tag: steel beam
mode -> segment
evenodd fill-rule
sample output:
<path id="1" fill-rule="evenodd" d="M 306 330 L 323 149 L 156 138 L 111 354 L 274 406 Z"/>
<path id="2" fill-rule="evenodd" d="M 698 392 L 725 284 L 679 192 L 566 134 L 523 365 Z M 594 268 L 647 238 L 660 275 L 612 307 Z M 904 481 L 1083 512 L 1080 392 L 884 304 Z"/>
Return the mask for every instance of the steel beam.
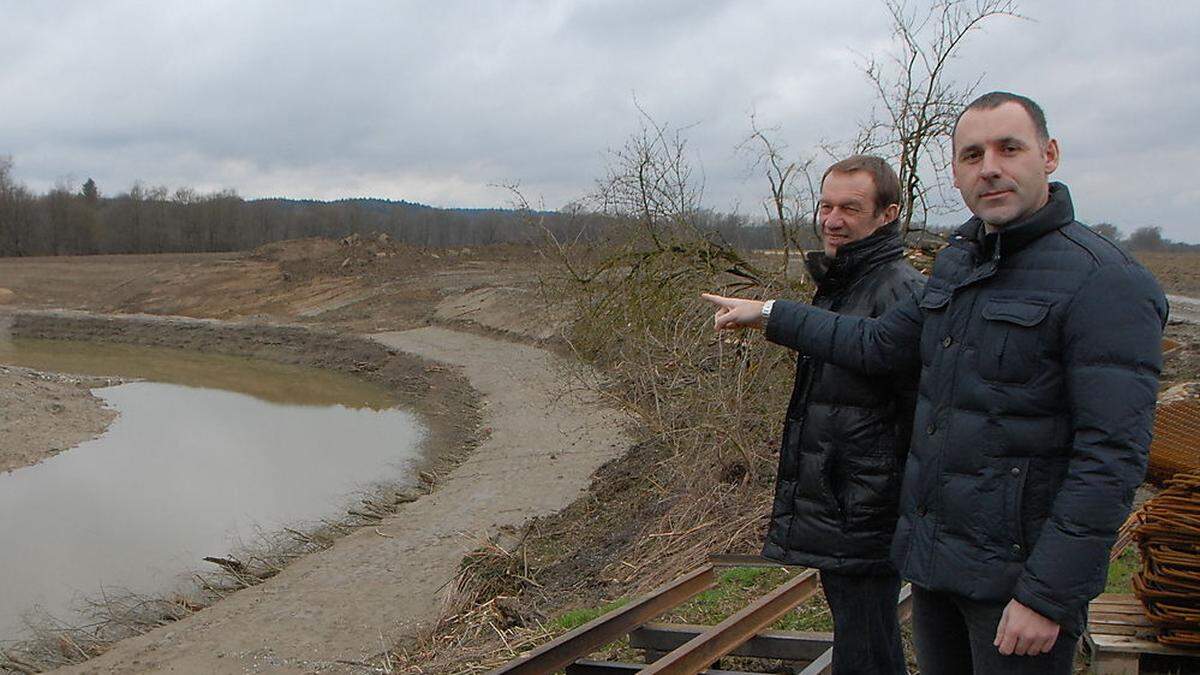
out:
<path id="1" fill-rule="evenodd" d="M 642 675 L 692 675 L 701 671 L 720 658 L 730 652 L 814 594 L 817 588 L 816 570 L 808 570 L 789 580 L 758 600 L 676 649 L 641 671 Z"/>
<path id="2" fill-rule="evenodd" d="M 833 645 L 833 634 L 829 632 L 791 631 L 763 631 L 752 637 L 729 653 L 729 655 L 769 659 L 779 659 L 808 662 L 818 657 Z M 630 632 L 630 647 L 660 652 L 664 654 L 673 650 L 706 631 L 710 626 L 683 624 L 663 624 L 649 623 Z"/>
<path id="3" fill-rule="evenodd" d="M 630 675 L 642 672 L 646 664 L 598 661 L 581 660 L 565 668 L 566 675 Z M 701 671 L 698 675 L 766 675 L 766 674 L 743 671 L 732 671 L 712 669 Z"/>
<path id="4" fill-rule="evenodd" d="M 713 565 L 706 565 L 632 602 L 601 616 L 509 663 L 492 671 L 490 675 L 545 675 L 560 670 L 599 647 L 620 638 L 634 628 L 679 605 L 700 592 L 715 585 Z"/>

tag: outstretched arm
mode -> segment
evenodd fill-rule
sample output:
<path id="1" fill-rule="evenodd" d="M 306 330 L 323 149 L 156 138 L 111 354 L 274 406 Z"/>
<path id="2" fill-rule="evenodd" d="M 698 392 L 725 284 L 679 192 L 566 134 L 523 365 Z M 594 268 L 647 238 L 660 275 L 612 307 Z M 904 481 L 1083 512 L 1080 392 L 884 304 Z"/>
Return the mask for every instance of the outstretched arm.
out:
<path id="1" fill-rule="evenodd" d="M 714 322 L 715 330 L 749 328 L 764 329 L 768 340 L 834 364 L 868 374 L 878 374 L 911 369 L 919 360 L 919 341 L 923 318 L 916 295 L 909 296 L 877 319 L 842 315 L 803 303 L 781 300 L 775 301 L 767 321 L 761 316 L 764 302 L 704 294 L 703 298 L 717 306 Z"/>

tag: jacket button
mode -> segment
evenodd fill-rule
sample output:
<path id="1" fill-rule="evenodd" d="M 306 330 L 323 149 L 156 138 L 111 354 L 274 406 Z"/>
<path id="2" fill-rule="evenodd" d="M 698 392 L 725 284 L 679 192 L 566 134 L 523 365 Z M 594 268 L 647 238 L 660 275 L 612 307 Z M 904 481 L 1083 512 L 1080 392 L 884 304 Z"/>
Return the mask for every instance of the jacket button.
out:
<path id="1" fill-rule="evenodd" d="M 945 348 L 949 348 L 953 343 L 953 338 L 947 334 L 942 341 L 942 346 Z"/>
<path id="2" fill-rule="evenodd" d="M 937 428 L 934 423 L 930 423 L 926 429 L 927 434 L 933 436 L 936 432 Z"/>
<path id="3" fill-rule="evenodd" d="M 1022 547 L 1018 544 L 1012 544 L 1011 548 L 1014 554 L 1020 554 L 1022 550 Z"/>
<path id="4" fill-rule="evenodd" d="M 1015 466 L 1011 468 L 1010 472 L 1014 477 L 1020 475 L 1021 471 L 1022 470 L 1018 467 Z"/>

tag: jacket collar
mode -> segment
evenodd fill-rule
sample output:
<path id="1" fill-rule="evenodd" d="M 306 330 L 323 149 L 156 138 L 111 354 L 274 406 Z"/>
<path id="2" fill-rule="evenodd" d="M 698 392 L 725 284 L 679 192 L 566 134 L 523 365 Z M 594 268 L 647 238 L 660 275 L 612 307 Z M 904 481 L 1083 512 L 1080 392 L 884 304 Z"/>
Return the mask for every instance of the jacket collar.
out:
<path id="1" fill-rule="evenodd" d="M 992 233 L 987 233 L 983 223 L 978 217 L 972 217 L 957 230 L 956 239 L 965 240 L 978 246 L 978 251 L 982 258 L 1002 258 L 1013 254 L 1035 240 L 1074 221 L 1073 205 L 1067 185 L 1053 181 L 1049 186 L 1050 191 L 1049 200 L 1043 207 L 1023 220 L 1013 222 Z"/>
<path id="2" fill-rule="evenodd" d="M 836 257 L 829 257 L 822 251 L 810 251 L 805 256 L 805 263 L 811 276 L 818 285 L 847 283 L 856 279 L 883 263 L 903 257 L 903 247 L 899 231 L 898 221 L 892 221 L 861 240 L 851 242 L 840 247 Z"/>

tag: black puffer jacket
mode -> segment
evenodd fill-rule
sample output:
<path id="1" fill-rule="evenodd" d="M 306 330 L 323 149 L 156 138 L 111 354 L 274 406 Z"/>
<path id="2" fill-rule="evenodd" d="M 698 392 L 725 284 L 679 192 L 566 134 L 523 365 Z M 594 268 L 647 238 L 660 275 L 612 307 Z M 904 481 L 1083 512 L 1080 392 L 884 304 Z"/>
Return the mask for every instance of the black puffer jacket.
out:
<path id="1" fill-rule="evenodd" d="M 875 321 L 846 317 L 797 303 L 776 303 L 766 330 L 775 341 L 862 372 L 883 373 L 919 357 L 922 366 L 912 445 L 905 472 L 893 559 L 903 576 L 922 587 L 989 601 L 1017 600 L 1061 624 L 1068 633 L 1078 634 L 1088 601 L 1104 588 L 1108 551 L 1144 475 L 1161 364 L 1161 334 L 1167 313 L 1166 300 L 1154 278 L 1125 252 L 1076 221 L 1067 187 L 1054 183 L 1049 204 L 1025 220 L 985 236 L 979 219 L 968 220 L 939 255 L 921 301 L 903 303 Z"/>
<path id="2" fill-rule="evenodd" d="M 796 378 L 786 417 L 771 523 L 762 555 L 790 564 L 862 574 L 893 572 L 887 551 L 896 523 L 901 468 L 908 449 L 916 387 L 917 367 L 913 367 L 907 377 L 863 375 L 801 354 L 797 363 Z M 877 317 L 901 300 L 919 297 L 924 278 L 906 261 L 895 222 L 863 239 L 841 247 L 835 259 L 812 253 L 806 261 L 818 287 L 813 304 L 846 315 Z"/>

